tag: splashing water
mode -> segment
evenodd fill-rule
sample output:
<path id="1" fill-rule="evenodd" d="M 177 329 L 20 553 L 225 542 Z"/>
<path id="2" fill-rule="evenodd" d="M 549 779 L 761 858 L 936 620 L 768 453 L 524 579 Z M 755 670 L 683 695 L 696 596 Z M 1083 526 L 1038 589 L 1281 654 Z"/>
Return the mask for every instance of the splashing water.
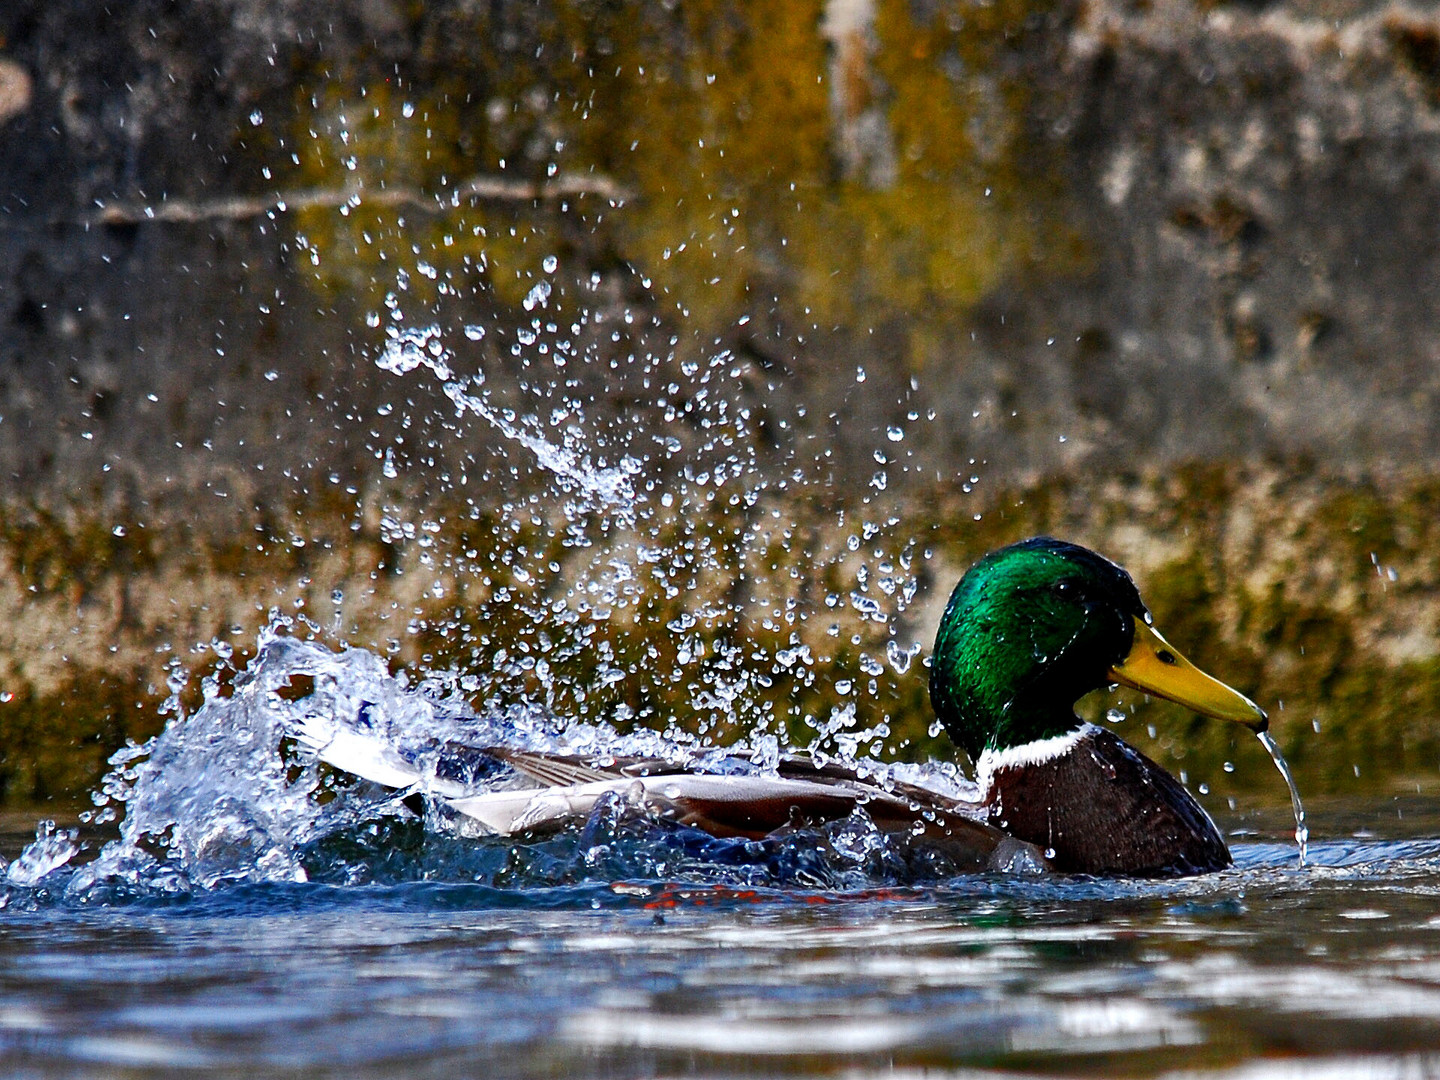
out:
<path id="1" fill-rule="evenodd" d="M 121 836 L 73 876 L 67 890 L 74 897 L 117 885 L 178 893 L 228 882 L 299 882 L 311 879 L 308 851 L 319 839 L 358 828 L 378 816 L 405 814 L 399 796 L 367 787 L 357 793 L 343 792 L 295 743 L 302 735 L 326 740 L 349 736 L 408 768 L 395 774 L 408 786 L 412 770 L 434 777 L 441 749 L 451 738 L 581 753 L 593 750 L 603 732 L 552 734 L 556 725 L 534 710 L 514 709 L 488 719 L 475 716 L 462 702 L 433 683 L 410 688 L 403 678 L 392 677 L 380 657 L 363 649 L 333 650 L 284 635 L 289 623 L 282 619 L 261 633 L 255 659 L 238 675 L 228 696 L 212 680 L 203 705 L 192 715 L 175 717 L 156 739 L 118 752 L 95 802 L 125 804 Z"/>
<path id="2" fill-rule="evenodd" d="M 261 634 L 255 657 L 227 691 L 210 679 L 203 704 L 191 715 L 176 715 L 157 738 L 121 749 L 94 800 L 102 809 L 124 805 L 119 834 L 90 863 L 67 869 L 80 851 L 74 832 L 43 823 L 35 841 L 7 870 L 6 883 L 26 888 L 62 881 L 64 896 L 83 904 L 132 895 L 181 895 L 237 883 L 361 882 L 439 878 L 508 886 L 550 886 L 582 880 L 694 878 L 751 885 L 809 884 L 840 888 L 944 876 L 946 863 L 910 859 L 864 814 L 763 841 L 721 840 L 649 815 L 636 815 L 622 798 L 600 800 L 585 820 L 541 838 L 489 837 L 448 807 L 446 797 L 507 790 L 519 782 L 513 771 L 475 750 L 495 746 L 588 758 L 631 756 L 664 759 L 701 773 L 774 775 L 781 754 L 777 738 L 760 735 L 739 755 L 641 729 L 625 735 L 606 725 L 561 720 L 531 706 L 477 714 L 442 680 L 411 685 L 371 652 L 354 648 L 339 651 L 288 636 L 291 624 L 281 618 Z M 856 763 L 878 782 L 919 784 L 958 799 L 976 794 L 949 765 L 891 766 L 869 760 Z M 376 782 L 362 781 L 317 762 L 318 747 L 343 748 Z M 414 797 L 425 796 L 421 818 Z"/>
<path id="3" fill-rule="evenodd" d="M 458 378 L 450 365 L 453 357 L 443 343 L 443 335 L 439 325 L 419 328 L 389 327 L 386 342 L 375 362 L 381 369 L 401 376 L 422 367 L 431 371 L 458 412 L 468 412 L 480 417 L 506 438 L 528 449 L 541 468 L 556 478 L 562 492 L 576 501 L 566 510 L 568 515 L 592 509 L 615 511 L 623 525 L 634 523 L 634 507 L 639 499 L 631 482 L 641 466 L 633 457 L 624 456 L 618 465 L 608 467 L 594 461 L 581 449 L 582 439 L 573 432 L 566 432 L 558 446 L 540 434 L 538 421 L 532 417 L 517 421 L 506 417 L 488 401 L 483 372 L 466 379 Z"/>
<path id="4" fill-rule="evenodd" d="M 1298 791 L 1287 763 L 1277 744 L 1269 731 L 1261 731 L 1256 734 L 1266 749 L 1286 783 L 1289 791 L 1296 823 L 1295 838 L 1298 849 L 1298 864 L 1302 867 L 1307 866 L 1309 832 L 1305 817 L 1305 813 Z"/>
<path id="5" fill-rule="evenodd" d="M 8 884 L 23 887 L 33 887 L 52 872 L 68 863 L 80 851 L 76 841 L 76 829 L 58 829 L 52 820 L 44 820 L 37 825 L 35 841 L 28 845 L 20 856 L 4 868 L 3 879 Z"/>
<path id="6" fill-rule="evenodd" d="M 420 562 L 437 576 L 431 595 L 464 597 L 464 606 L 411 624 L 446 640 L 441 660 L 466 671 L 475 701 L 535 701 L 555 714 L 595 722 L 636 723 L 725 742 L 742 733 L 775 733 L 784 749 L 809 743 L 850 754 L 858 743 L 884 744 L 900 694 L 882 673 L 906 673 L 922 648 L 901 616 L 918 596 L 925 550 L 917 537 L 895 538 L 898 517 L 881 509 L 873 492 L 835 510 L 828 449 L 807 464 L 803 440 L 776 447 L 774 433 L 794 431 L 806 408 L 748 404 L 747 362 L 720 348 L 700 359 L 675 348 L 627 352 L 609 326 L 630 324 L 630 310 L 559 311 L 569 300 L 560 285 L 531 291 L 525 311 L 543 313 L 510 331 L 462 320 L 452 343 L 440 321 L 406 326 L 394 298 L 387 300 L 392 320 L 374 354 L 378 368 L 402 379 L 422 370 L 432 376 L 460 418 L 476 417 L 502 438 L 493 462 L 465 458 L 486 492 L 479 499 L 436 470 L 426 480 L 426 495 L 458 495 L 467 505 L 461 521 L 413 520 L 413 499 L 383 507 L 381 539 L 425 545 Z M 403 434 L 394 445 L 373 447 L 390 480 L 427 463 L 413 435 Z M 511 335 L 510 362 L 467 375 L 460 370 L 482 340 L 488 347 Z M 860 674 L 838 705 L 829 696 L 831 663 Z M 528 467 L 501 465 L 511 444 L 526 450 Z M 909 449 L 889 451 L 890 467 L 904 469 Z M 445 425 L 461 447 L 467 433 L 454 421 Z M 606 321 L 605 341 L 581 346 Z M 810 485 L 817 491 L 813 504 L 795 496 Z M 479 523 L 463 541 L 464 518 Z M 811 520 L 796 508 L 819 507 Z"/>

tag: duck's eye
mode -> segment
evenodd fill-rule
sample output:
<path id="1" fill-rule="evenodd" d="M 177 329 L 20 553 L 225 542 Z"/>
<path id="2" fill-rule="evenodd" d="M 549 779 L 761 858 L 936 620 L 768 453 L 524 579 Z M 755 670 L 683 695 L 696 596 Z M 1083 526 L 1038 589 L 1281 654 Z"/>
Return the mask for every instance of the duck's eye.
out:
<path id="1" fill-rule="evenodd" d="M 1166 649 L 1161 649 L 1156 651 L 1156 657 L 1162 664 L 1171 665 L 1175 665 L 1177 662 L 1175 655 Z"/>

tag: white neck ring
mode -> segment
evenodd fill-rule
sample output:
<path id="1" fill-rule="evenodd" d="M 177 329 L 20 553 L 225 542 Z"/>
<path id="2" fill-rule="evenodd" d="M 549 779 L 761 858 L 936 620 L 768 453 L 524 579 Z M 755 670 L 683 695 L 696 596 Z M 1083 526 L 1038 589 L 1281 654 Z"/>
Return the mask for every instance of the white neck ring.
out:
<path id="1" fill-rule="evenodd" d="M 1072 752 L 1078 744 L 1098 729 L 1088 722 L 1067 733 L 1000 750 L 985 749 L 976 763 L 976 779 L 982 798 L 987 796 L 995 774 L 1003 770 L 1043 764 Z"/>

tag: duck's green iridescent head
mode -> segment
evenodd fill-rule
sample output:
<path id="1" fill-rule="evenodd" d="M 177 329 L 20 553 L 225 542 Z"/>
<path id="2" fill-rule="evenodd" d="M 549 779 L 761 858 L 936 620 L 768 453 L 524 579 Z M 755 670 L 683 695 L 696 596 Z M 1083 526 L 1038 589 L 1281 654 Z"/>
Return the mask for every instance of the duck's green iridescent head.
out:
<path id="1" fill-rule="evenodd" d="M 1149 624 L 1149 617 L 1132 579 L 1123 569 L 1084 547 L 1047 537 L 1037 537 L 987 554 L 965 574 L 949 600 L 937 635 L 930 678 L 932 706 L 954 741 L 974 759 L 985 749 L 1000 750 L 1067 733 L 1080 725 L 1072 706 L 1079 697 L 1104 685 L 1121 682 L 1179 702 L 1206 715 L 1233 720 L 1263 731 L 1266 714 L 1247 698 L 1188 664 Z"/>

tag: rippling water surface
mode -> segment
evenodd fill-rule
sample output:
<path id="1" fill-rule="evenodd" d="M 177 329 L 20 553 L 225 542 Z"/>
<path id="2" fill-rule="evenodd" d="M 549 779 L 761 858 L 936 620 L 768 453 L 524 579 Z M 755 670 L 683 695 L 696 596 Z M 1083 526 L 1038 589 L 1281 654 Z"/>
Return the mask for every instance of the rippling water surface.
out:
<path id="1" fill-rule="evenodd" d="M 1176 883 L 960 878 L 926 885 L 831 891 L 637 879 L 525 887 L 482 886 L 444 875 L 443 855 L 412 853 L 414 879 L 377 884 L 237 884 L 173 895 L 69 899 L 56 888 L 11 889 L 0 922 L 0 1069 L 10 1074 L 428 1076 L 1013 1074 L 1424 1076 L 1440 1069 L 1430 1050 L 1440 1044 L 1440 839 L 1440 804 L 1416 801 L 1318 808 L 1311 867 L 1298 870 L 1282 806 L 1224 823 L 1239 831 L 1236 870 Z"/>

